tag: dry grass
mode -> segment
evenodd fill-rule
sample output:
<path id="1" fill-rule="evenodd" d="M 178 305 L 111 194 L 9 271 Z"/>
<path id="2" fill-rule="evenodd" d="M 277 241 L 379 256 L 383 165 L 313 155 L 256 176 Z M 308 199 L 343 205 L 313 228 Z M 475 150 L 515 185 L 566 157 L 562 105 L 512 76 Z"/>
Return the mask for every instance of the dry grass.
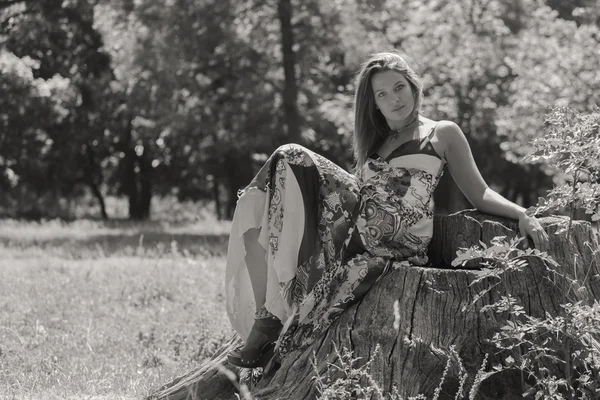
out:
<path id="1" fill-rule="evenodd" d="M 187 371 L 212 354 L 232 334 L 224 312 L 223 279 L 228 225 L 214 223 L 180 227 L 152 224 L 77 222 L 69 224 L 53 222 L 39 224 L 0 220 L 0 399 L 122 399 L 139 398 L 177 375 Z"/>

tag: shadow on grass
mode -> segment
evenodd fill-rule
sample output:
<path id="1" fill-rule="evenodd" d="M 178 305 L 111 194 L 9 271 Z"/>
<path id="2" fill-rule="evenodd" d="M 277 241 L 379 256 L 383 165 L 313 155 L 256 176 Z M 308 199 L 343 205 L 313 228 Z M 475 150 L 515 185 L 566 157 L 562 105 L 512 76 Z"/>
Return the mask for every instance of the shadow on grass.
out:
<path id="1" fill-rule="evenodd" d="M 162 231 L 140 231 L 138 232 L 114 232 L 83 235 L 79 237 L 75 235 L 51 238 L 35 238 L 28 240 L 11 238 L 6 235 L 0 235 L 0 243 L 6 247 L 26 252 L 33 249 L 37 249 L 47 252 L 62 255 L 68 255 L 78 258 L 114 256 L 148 256 L 152 257 L 175 256 L 226 256 L 229 235 L 225 234 L 195 233 L 175 233 Z"/>
<path id="2" fill-rule="evenodd" d="M 86 238 L 85 240 L 76 242 L 78 246 L 83 246 L 88 248 L 98 250 L 99 245 L 106 254 L 115 254 L 128 253 L 132 250 L 138 254 L 142 252 L 147 253 L 170 254 L 175 255 L 179 254 L 220 256 L 226 255 L 229 235 L 223 234 L 203 234 L 181 233 L 153 232 L 145 232 L 141 233 L 110 235 L 96 235 Z"/>

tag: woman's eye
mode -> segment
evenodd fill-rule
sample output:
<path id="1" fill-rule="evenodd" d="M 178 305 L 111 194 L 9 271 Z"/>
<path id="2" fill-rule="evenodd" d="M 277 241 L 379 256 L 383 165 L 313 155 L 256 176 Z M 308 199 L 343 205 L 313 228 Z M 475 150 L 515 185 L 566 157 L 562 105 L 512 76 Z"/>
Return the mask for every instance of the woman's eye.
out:
<path id="1" fill-rule="evenodd" d="M 382 97 L 386 95 L 386 93 L 384 92 L 380 92 L 378 95 L 378 97 Z"/>
<path id="2" fill-rule="evenodd" d="M 403 87 L 404 89 L 404 85 L 398 85 L 395 89 L 398 91 L 402 89 Z"/>

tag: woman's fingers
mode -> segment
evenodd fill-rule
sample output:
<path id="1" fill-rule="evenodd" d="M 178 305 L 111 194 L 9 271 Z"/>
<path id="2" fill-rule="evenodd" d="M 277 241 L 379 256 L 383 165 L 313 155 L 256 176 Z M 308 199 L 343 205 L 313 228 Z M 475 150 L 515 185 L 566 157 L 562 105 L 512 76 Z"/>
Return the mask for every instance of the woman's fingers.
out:
<path id="1" fill-rule="evenodd" d="M 519 230 L 521 235 L 525 240 L 525 245 L 528 247 L 532 246 L 541 251 L 547 251 L 549 248 L 549 237 L 537 218 L 530 216 L 525 216 L 519 219 Z"/>
<path id="2" fill-rule="evenodd" d="M 534 240 L 535 248 L 541 251 L 547 251 L 549 248 L 549 236 L 545 231 L 540 225 L 540 228 L 534 230 Z"/>
<path id="3" fill-rule="evenodd" d="M 529 246 L 528 238 L 529 236 L 527 231 L 520 223 L 519 226 L 520 236 L 524 238 L 525 246 Z"/>

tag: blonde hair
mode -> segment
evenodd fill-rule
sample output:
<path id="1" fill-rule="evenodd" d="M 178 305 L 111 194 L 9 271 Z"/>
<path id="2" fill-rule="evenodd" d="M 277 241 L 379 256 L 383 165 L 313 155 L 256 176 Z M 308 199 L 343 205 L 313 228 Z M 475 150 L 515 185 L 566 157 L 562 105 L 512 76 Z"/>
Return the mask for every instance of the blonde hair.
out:
<path id="1" fill-rule="evenodd" d="M 375 99 L 371 85 L 371 80 L 374 74 L 388 69 L 402 74 L 411 86 L 415 100 L 414 107 L 409 120 L 416 118 L 420 109 L 422 101 L 422 84 L 418 75 L 406 62 L 403 54 L 397 51 L 374 53 L 363 65 L 357 76 L 354 103 L 355 120 L 353 146 L 357 173 L 362 168 L 368 156 L 379 147 L 389 134 L 390 129 L 382 113 L 376 108 Z"/>

